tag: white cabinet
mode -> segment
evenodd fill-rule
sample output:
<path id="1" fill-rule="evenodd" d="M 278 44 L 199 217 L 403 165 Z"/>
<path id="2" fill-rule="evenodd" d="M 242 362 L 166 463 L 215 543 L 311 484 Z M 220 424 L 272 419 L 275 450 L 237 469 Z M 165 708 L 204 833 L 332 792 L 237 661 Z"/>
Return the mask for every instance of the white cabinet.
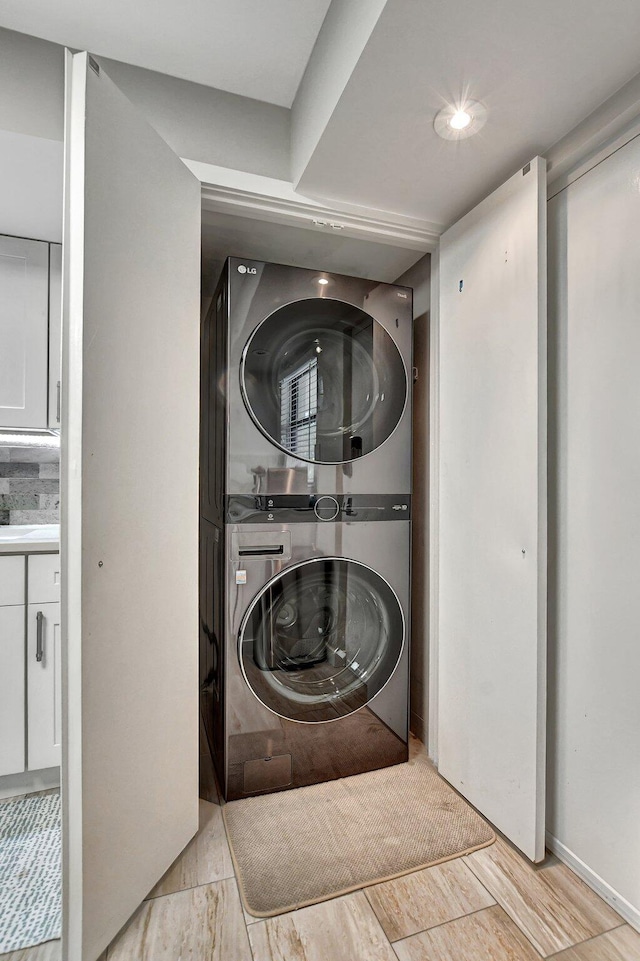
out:
<path id="1" fill-rule="evenodd" d="M 29 604 L 27 626 L 27 716 L 28 746 L 27 767 L 30 771 L 59 766 L 61 758 L 61 663 L 60 602 Z"/>
<path id="2" fill-rule="evenodd" d="M 0 777 L 59 766 L 61 757 L 61 643 L 60 620 L 60 554 L 34 554 L 26 557 L 22 555 L 0 556 Z"/>
<path id="3" fill-rule="evenodd" d="M 49 286 L 49 243 L 0 236 L 0 426 L 12 428 L 41 428 L 47 426 L 48 320 Z"/>
<path id="4" fill-rule="evenodd" d="M 0 236 L 0 427 L 17 428 L 60 427 L 61 351 L 61 283 L 62 245 L 10 237 Z"/>
<path id="5" fill-rule="evenodd" d="M 28 559 L 27 668 L 27 768 L 31 771 L 60 765 L 61 747 L 61 647 L 60 624 L 60 562 L 59 554 L 45 555 L 31 555 Z"/>
<path id="6" fill-rule="evenodd" d="M 61 415 L 61 338 L 62 334 L 61 321 L 61 284 L 62 262 L 62 245 L 51 243 L 50 248 L 49 271 L 49 360 L 48 383 L 48 425 L 52 428 L 59 428 Z"/>
<path id="7" fill-rule="evenodd" d="M 28 557 L 28 604 L 42 604 L 60 601 L 60 556 L 58 552 L 54 554 L 33 554 Z"/>
<path id="8" fill-rule="evenodd" d="M 25 606 L 24 602 L 25 572 L 25 558 L 21 556 L 0 557 L 0 776 L 21 773 L 25 766 L 25 725 L 24 721 L 25 701 Z"/>
<path id="9" fill-rule="evenodd" d="M 11 605 L 23 605 L 25 601 L 25 559 L 24 555 L 0 557 L 0 607 Z"/>

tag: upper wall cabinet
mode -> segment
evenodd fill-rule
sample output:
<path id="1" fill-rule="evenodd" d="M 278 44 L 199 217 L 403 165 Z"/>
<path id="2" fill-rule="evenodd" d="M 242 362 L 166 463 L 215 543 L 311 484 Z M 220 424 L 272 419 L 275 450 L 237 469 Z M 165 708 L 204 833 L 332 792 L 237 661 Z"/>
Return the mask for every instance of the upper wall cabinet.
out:
<path id="1" fill-rule="evenodd" d="M 0 427 L 35 428 L 47 426 L 48 313 L 49 285 L 48 273 L 49 259 L 49 243 L 0 236 Z"/>
<path id="2" fill-rule="evenodd" d="M 59 426 L 60 359 L 60 301 L 61 245 L 0 235 L 0 428 L 25 428 L 40 429 Z"/>
<path id="3" fill-rule="evenodd" d="M 49 353 L 48 424 L 50 428 L 59 428 L 61 416 L 61 305 L 62 245 L 51 243 L 50 247 L 49 300 Z"/>

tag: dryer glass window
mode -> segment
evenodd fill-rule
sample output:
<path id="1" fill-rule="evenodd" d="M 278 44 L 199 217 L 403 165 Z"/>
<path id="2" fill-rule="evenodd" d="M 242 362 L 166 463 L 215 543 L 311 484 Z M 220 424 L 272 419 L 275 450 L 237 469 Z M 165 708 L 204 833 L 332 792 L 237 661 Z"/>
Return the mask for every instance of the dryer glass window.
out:
<path id="1" fill-rule="evenodd" d="M 407 392 L 407 378 L 402 358 L 392 338 L 380 324 L 359 308 L 337 300 L 314 298 L 292 303 L 278 309 L 260 324 L 250 339 L 243 354 L 241 380 L 244 400 L 256 424 L 278 446 L 301 459 L 318 463 L 340 463 L 353 460 L 379 447 L 395 429 L 404 409 Z"/>
<path id="2" fill-rule="evenodd" d="M 239 644 L 241 666 L 248 684 L 262 703 L 279 715 L 293 720 L 313 722 L 334 720 L 352 713 L 367 704 L 390 679 L 400 659 L 404 641 L 404 622 L 398 598 L 386 581 L 368 567 L 346 559 L 324 558 L 309 561 L 286 570 L 268 585 L 254 601 L 241 626 Z"/>

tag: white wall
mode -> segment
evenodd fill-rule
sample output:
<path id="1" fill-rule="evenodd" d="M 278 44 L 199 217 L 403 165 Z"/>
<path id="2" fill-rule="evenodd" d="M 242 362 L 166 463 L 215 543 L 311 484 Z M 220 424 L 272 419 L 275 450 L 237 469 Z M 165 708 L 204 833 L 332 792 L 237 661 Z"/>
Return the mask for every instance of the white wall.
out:
<path id="1" fill-rule="evenodd" d="M 290 123 L 291 111 L 286 108 L 240 96 L 107 59 L 98 58 L 116 84 L 176 153 L 181 157 L 290 181 Z"/>
<path id="2" fill-rule="evenodd" d="M 429 552 L 429 341 L 431 262 L 431 255 L 427 254 L 397 280 L 399 284 L 410 286 L 414 291 L 414 364 L 418 370 L 418 380 L 414 383 L 413 406 L 413 432 L 414 436 L 413 457 L 412 539 L 413 544 L 412 569 L 410 696 L 410 730 L 426 744 L 428 734 L 429 618 L 428 566 Z"/>
<path id="3" fill-rule="evenodd" d="M 550 501 L 549 657 L 549 769 L 548 824 L 552 846 L 619 907 L 627 918 L 640 925 L 640 378 L 640 271 L 640 139 L 635 139 L 600 163 L 549 202 Z"/>
<path id="4" fill-rule="evenodd" d="M 0 129 L 62 142 L 63 132 L 63 100 L 64 68 L 62 48 L 42 40 L 0 28 Z"/>
<path id="5" fill-rule="evenodd" d="M 109 75 L 179 156 L 285 180 L 290 180 L 290 110 L 113 61 L 100 59 Z M 63 136 L 63 100 L 64 78 L 63 48 L 59 45 L 0 28 L 0 129 L 61 141 Z"/>

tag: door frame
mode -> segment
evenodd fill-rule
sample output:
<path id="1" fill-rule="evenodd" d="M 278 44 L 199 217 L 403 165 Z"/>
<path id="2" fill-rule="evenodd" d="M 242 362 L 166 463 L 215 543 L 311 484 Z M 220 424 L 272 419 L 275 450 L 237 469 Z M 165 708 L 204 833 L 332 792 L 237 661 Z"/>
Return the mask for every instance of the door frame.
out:
<path id="1" fill-rule="evenodd" d="M 201 182 L 202 204 L 203 210 L 232 214 L 268 222 L 328 233 L 336 233 L 354 238 L 429 253 L 437 247 L 444 225 L 389 212 L 346 204 L 328 206 L 317 200 L 298 194 L 289 182 L 183 159 L 184 163 Z"/>
<path id="2" fill-rule="evenodd" d="M 417 218 L 345 204 L 329 207 L 316 200 L 298 194 L 288 182 L 181 158 L 200 181 L 203 210 L 207 210 L 305 229 L 340 232 L 344 236 L 381 243 L 431 254 L 431 268 L 429 350 L 429 569 L 428 703 L 429 707 L 427 746 L 429 756 L 438 764 L 438 679 L 439 620 L 438 611 L 439 559 L 439 319 L 439 239 L 447 226 Z"/>

